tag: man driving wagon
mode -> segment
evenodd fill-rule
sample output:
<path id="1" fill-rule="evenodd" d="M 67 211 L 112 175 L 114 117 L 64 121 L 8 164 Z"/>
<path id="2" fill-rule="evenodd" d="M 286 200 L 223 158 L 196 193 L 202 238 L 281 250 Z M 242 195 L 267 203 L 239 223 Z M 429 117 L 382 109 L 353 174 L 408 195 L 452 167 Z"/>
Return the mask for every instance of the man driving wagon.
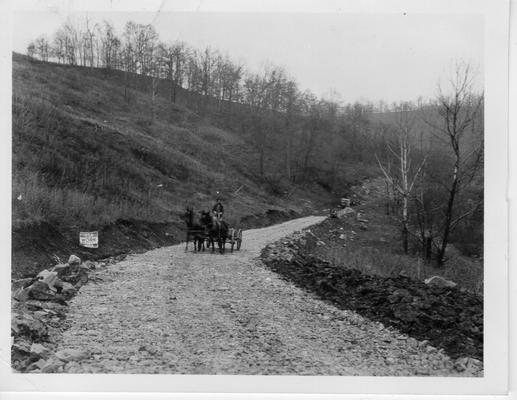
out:
<path id="1" fill-rule="evenodd" d="M 217 223 L 221 223 L 223 218 L 224 210 L 219 193 L 216 199 L 216 204 L 212 207 L 212 212 Z"/>

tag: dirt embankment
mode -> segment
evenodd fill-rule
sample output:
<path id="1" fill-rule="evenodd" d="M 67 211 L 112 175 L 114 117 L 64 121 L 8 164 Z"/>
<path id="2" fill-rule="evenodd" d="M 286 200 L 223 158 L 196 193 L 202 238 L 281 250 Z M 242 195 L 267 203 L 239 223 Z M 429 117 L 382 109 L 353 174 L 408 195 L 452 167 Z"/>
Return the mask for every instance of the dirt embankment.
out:
<path id="1" fill-rule="evenodd" d="M 420 281 L 404 276 L 385 277 L 367 274 L 355 269 L 347 268 L 340 264 L 328 262 L 315 254 L 315 248 L 327 245 L 312 233 L 318 227 L 314 227 L 311 231 L 282 240 L 265 248 L 262 253 L 262 261 L 272 270 L 302 288 L 316 294 L 322 299 L 331 303 L 340 308 L 354 311 L 370 319 L 392 327 L 418 340 L 427 340 L 435 346 L 444 349 L 452 358 L 471 357 L 479 360 L 483 360 L 483 299 L 463 288 L 429 286 Z M 327 220 L 318 226 L 325 228 Z"/>
<path id="2" fill-rule="evenodd" d="M 42 270 L 53 266 L 60 260 L 67 260 L 71 253 L 87 260 L 97 260 L 129 253 L 139 253 L 163 246 L 167 246 L 179 243 L 185 240 L 185 228 L 183 222 L 167 223 L 156 223 L 133 220 L 119 220 L 114 224 L 104 226 L 99 231 L 99 248 L 91 249 L 79 246 L 79 229 L 62 231 L 48 223 L 42 223 L 18 229 L 12 229 L 12 278 L 17 279 L 33 276 Z M 243 229 L 265 227 L 302 216 L 294 210 L 285 211 L 271 208 L 264 213 L 259 213 L 241 218 L 238 226 Z"/>

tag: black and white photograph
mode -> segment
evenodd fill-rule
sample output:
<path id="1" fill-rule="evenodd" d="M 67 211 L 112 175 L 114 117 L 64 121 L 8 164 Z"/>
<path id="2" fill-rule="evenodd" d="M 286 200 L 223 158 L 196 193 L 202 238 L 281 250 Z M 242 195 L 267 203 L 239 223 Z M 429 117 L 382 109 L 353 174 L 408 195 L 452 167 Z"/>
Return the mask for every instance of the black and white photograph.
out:
<path id="1" fill-rule="evenodd" d="M 10 7 L 9 108 L 4 110 L 11 123 L 5 148 L 10 171 L 4 191 L 10 211 L 5 210 L 9 242 L 5 289 L 10 325 L 9 349 L 2 346 L 2 359 L 13 381 L 45 377 L 53 384 L 74 376 L 90 391 L 84 380 L 99 376 L 131 379 L 218 377 L 292 377 L 296 379 L 324 377 L 403 378 L 420 382 L 433 393 L 445 393 L 449 381 L 459 385 L 455 394 L 481 390 L 492 380 L 508 381 L 508 290 L 506 193 L 507 77 L 507 66 L 494 67 L 497 31 L 509 34 L 503 0 L 489 13 L 486 1 L 437 2 L 437 9 L 391 1 L 377 9 L 366 2 L 334 2 L 332 8 L 317 9 L 316 3 L 267 9 L 188 2 L 130 2 L 23 1 Z M 137 390 L 130 383 L 119 391 Z"/>

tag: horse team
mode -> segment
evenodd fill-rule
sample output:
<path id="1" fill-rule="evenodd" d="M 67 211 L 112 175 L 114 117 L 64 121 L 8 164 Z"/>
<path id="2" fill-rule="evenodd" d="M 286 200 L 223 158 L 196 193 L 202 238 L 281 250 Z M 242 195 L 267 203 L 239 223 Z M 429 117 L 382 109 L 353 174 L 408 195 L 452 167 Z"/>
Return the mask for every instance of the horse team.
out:
<path id="1" fill-rule="evenodd" d="M 237 249 L 240 249 L 242 238 L 242 231 L 239 229 L 229 228 L 228 224 L 224 221 L 219 220 L 216 216 L 207 211 L 201 211 L 201 215 L 198 222 L 195 221 L 195 214 L 193 208 L 187 207 L 186 211 L 183 217 L 187 227 L 185 252 L 188 250 L 188 245 L 191 240 L 194 244 L 194 251 L 199 251 L 204 250 L 206 244 L 208 248 L 212 248 L 213 253 L 215 250 L 215 243 L 217 243 L 220 254 L 225 253 L 225 245 L 228 240 L 231 244 L 231 250 L 233 253 L 234 244 L 237 244 Z"/>

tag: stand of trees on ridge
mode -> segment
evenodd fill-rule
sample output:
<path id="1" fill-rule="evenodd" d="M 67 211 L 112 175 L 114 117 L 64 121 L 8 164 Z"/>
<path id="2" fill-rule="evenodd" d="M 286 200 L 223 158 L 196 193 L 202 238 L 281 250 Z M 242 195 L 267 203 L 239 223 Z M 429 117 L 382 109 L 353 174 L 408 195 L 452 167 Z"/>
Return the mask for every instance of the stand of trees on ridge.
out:
<path id="1" fill-rule="evenodd" d="M 401 220 L 401 250 L 421 252 L 425 258 L 443 266 L 447 258 L 447 247 L 452 241 L 468 254 L 482 256 L 483 232 L 483 116 L 484 96 L 474 90 L 474 77 L 469 65 L 459 63 L 447 87 L 440 89 L 435 99 L 388 104 L 384 102 L 344 104 L 338 101 L 319 98 L 309 91 L 301 89 L 295 79 L 283 68 L 268 64 L 260 72 L 252 71 L 214 48 L 196 49 L 181 41 L 162 42 L 153 26 L 128 22 L 120 35 L 109 21 L 99 23 L 86 18 L 81 24 L 66 22 L 49 38 L 41 36 L 28 45 L 27 54 L 32 59 L 84 67 L 118 71 L 123 74 L 124 100 L 130 104 L 134 89 L 149 91 L 150 99 L 149 119 L 154 120 L 154 99 L 158 96 L 188 108 L 217 125 L 241 134 L 256 151 L 258 176 L 275 195 L 284 196 L 293 185 L 316 183 L 339 196 L 345 194 L 344 183 L 350 183 L 354 168 L 364 174 L 384 177 L 386 185 L 386 212 Z"/>

